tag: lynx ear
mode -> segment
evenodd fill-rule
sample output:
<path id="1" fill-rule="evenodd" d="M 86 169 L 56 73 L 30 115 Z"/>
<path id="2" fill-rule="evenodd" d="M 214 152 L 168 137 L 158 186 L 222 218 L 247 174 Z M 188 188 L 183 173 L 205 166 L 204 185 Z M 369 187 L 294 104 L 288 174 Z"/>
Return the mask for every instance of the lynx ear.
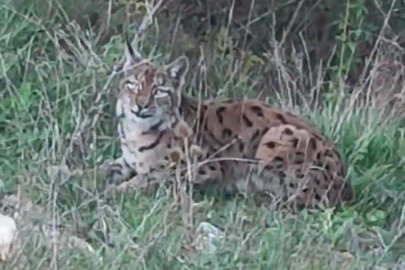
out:
<path id="1" fill-rule="evenodd" d="M 142 56 L 141 55 L 137 50 L 132 47 L 131 43 L 127 37 L 126 39 L 125 57 L 125 61 L 123 66 L 124 70 L 125 70 L 130 67 L 135 65 L 141 61 L 142 60 Z"/>
<path id="2" fill-rule="evenodd" d="M 187 57 L 183 55 L 179 57 L 171 63 L 170 64 L 166 66 L 166 70 L 169 76 L 177 86 L 183 82 L 187 73 L 189 69 L 189 61 Z"/>

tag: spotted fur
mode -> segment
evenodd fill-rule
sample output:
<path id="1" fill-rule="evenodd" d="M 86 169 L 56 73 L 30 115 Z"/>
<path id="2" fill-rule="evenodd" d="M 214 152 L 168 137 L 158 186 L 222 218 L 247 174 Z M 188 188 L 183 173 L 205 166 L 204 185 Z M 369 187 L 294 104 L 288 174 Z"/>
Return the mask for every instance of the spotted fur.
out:
<path id="1" fill-rule="evenodd" d="M 121 175 L 128 176 L 130 170 L 147 173 L 170 151 L 171 130 L 179 121 L 192 128 L 194 141 L 207 153 L 200 158 L 197 172 L 192 180 L 196 185 L 204 186 L 211 185 L 231 193 L 240 192 L 251 194 L 265 194 L 273 200 L 287 201 L 299 207 L 312 207 L 320 205 L 332 206 L 344 201 L 350 201 L 355 198 L 351 185 L 346 180 L 346 166 L 341 155 L 333 143 L 316 129 L 299 117 L 256 100 L 222 100 L 214 101 L 202 100 L 198 101 L 180 92 L 189 65 L 186 57 L 179 58 L 166 69 L 154 66 L 143 59 L 128 45 L 129 59 L 140 64 L 126 73 L 117 111 L 117 115 L 124 114 L 120 133 L 123 155 L 120 162 Z M 163 85 L 170 94 L 170 102 L 154 111 L 154 115 L 146 119 L 140 119 L 136 114 L 154 92 L 158 85 Z M 126 80 L 132 81 L 132 88 L 125 84 Z M 148 151 L 140 153 L 142 147 Z M 125 177 L 121 177 L 118 182 L 123 181 Z M 158 129 L 154 127 L 160 123 Z"/>

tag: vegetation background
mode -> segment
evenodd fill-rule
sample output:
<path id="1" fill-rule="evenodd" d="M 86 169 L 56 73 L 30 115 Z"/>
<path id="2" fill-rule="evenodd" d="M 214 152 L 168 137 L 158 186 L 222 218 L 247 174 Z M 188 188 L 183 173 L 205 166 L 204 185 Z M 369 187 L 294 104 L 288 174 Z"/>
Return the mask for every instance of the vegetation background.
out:
<path id="1" fill-rule="evenodd" d="M 184 53 L 190 57 L 192 65 L 186 89 L 190 94 L 207 98 L 259 98 L 301 115 L 333 139 L 342 150 L 349 167 L 350 179 L 356 191 L 358 200 L 355 205 L 342 209 L 309 212 L 305 210 L 297 215 L 256 206 L 252 200 L 240 198 L 226 199 L 219 194 L 196 197 L 192 219 L 193 227 L 204 220 L 221 229 L 225 236 L 213 252 L 190 252 L 184 244 L 185 230 L 182 211 L 175 206 L 170 191 L 163 187 L 156 193 L 148 195 L 132 192 L 103 202 L 99 196 L 104 184 L 97 180 L 97 166 L 119 154 L 113 117 L 117 81 L 108 82 L 108 74 L 115 60 L 122 56 L 125 35 L 133 37 L 141 20 L 154 3 L 140 0 L 63 0 L 1 0 L 0 14 L 0 188 L 4 212 L 19 210 L 23 221 L 19 225 L 24 236 L 17 256 L 11 263 L 1 265 L 6 269 L 330 269 L 405 269 L 405 41 L 405 4 L 403 0 L 346 0 L 342 1 L 316 0 L 221 0 L 211 1 L 168 0 L 154 13 L 152 23 L 139 42 L 139 50 L 157 63 L 165 63 Z M 57 225 L 63 235 L 73 235 L 91 245 L 91 252 L 76 248 L 57 248 L 55 235 L 45 237 L 49 224 Z M 18 203 L 10 204 L 10 197 L 18 191 Z"/>

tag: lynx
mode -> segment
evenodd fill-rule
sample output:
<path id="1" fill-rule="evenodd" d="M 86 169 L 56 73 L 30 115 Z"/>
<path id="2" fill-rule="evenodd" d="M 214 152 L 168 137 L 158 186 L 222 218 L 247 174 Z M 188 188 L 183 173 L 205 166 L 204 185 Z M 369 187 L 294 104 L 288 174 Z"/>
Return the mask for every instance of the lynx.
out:
<path id="1" fill-rule="evenodd" d="M 268 199 L 290 202 L 299 207 L 332 206 L 355 199 L 351 184 L 345 180 L 347 172 L 346 166 L 341 155 L 331 140 L 327 138 L 315 128 L 299 117 L 258 100 L 197 100 L 184 93 L 182 89 L 189 66 L 188 57 L 181 56 L 167 66 L 158 66 L 145 59 L 127 42 L 124 67 L 125 73 L 121 85 L 117 105 L 117 116 L 121 119 L 118 128 L 123 155 L 111 164 L 108 176 L 113 184 L 120 184 L 134 176 L 142 178 L 145 183 L 152 180 L 161 181 L 170 170 L 167 165 L 175 148 L 177 162 L 184 158 L 184 147 L 182 137 L 187 137 L 199 146 L 198 170 L 192 181 L 196 186 L 210 186 L 221 189 L 228 193 L 241 193 L 266 195 Z M 180 129 L 188 132 L 175 132 Z"/>

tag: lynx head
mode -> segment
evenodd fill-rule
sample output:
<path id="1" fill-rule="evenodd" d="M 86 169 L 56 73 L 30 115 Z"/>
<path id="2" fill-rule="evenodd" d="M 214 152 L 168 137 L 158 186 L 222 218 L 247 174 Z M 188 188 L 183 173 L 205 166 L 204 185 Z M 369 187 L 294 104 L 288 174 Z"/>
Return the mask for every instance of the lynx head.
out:
<path id="1" fill-rule="evenodd" d="M 173 113 L 178 112 L 181 100 L 181 92 L 185 77 L 189 68 L 189 62 L 187 56 L 181 56 L 171 63 L 165 66 L 158 66 L 153 64 L 146 59 L 143 59 L 139 52 L 135 50 L 127 39 L 125 53 L 125 61 L 123 65 L 124 76 L 120 83 L 120 91 L 117 106 L 117 115 L 129 120 L 141 126 L 144 131 L 154 128 L 161 129 L 171 124 Z"/>

